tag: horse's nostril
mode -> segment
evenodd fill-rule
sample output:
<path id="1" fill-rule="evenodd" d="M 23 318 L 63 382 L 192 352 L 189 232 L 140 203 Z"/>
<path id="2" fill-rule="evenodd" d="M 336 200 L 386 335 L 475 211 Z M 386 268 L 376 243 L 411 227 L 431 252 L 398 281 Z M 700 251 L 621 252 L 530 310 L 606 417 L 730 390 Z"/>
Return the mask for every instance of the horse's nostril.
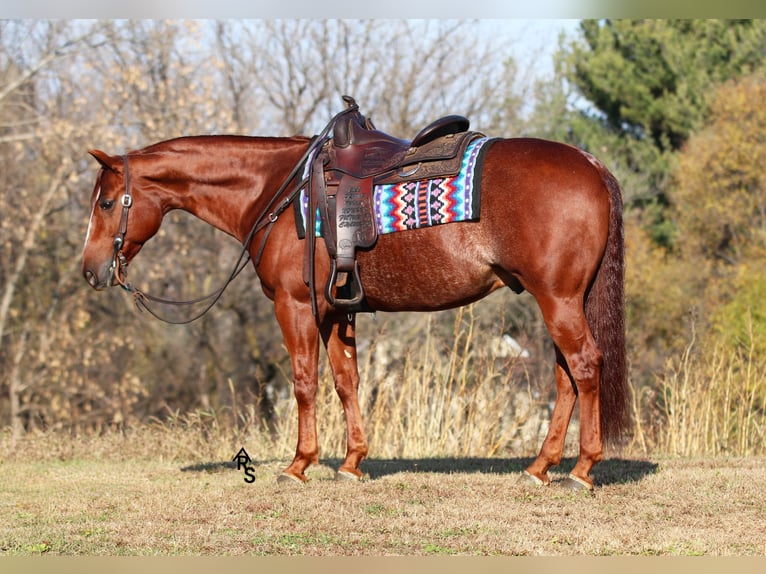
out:
<path id="1" fill-rule="evenodd" d="M 91 286 L 95 286 L 96 281 L 95 276 L 93 272 L 89 270 L 86 270 L 84 274 L 85 278 L 87 281 Z"/>

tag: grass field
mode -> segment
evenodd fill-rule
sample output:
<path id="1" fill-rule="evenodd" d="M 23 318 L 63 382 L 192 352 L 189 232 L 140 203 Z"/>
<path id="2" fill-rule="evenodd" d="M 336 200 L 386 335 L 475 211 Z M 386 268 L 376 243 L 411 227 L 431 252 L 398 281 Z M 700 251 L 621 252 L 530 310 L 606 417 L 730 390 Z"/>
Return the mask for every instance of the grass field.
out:
<path id="1" fill-rule="evenodd" d="M 135 444 L 143 438 L 114 436 L 64 439 L 39 435 L 11 446 L 7 437 L 2 438 L 0 472 L 0 555 L 375 555 L 665 555 L 766 556 L 766 459 L 613 458 L 595 467 L 597 486 L 595 495 L 568 492 L 556 487 L 574 461 L 567 458 L 551 487 L 541 488 L 517 484 L 517 476 L 529 458 L 483 458 L 368 460 L 362 466 L 370 478 L 359 484 L 335 483 L 332 470 L 340 463 L 331 459 L 312 469 L 308 485 L 277 485 L 274 478 L 287 461 L 253 460 L 255 481 L 251 483 L 229 463 L 239 445 L 229 455 L 172 453 L 155 444 Z"/>

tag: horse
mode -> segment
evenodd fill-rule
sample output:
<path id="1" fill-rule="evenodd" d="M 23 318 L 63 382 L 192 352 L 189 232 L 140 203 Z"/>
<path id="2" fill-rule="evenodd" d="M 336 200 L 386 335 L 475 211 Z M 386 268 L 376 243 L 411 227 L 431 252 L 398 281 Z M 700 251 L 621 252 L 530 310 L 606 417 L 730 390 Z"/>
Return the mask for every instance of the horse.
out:
<path id="1" fill-rule="evenodd" d="M 601 162 L 587 152 L 563 143 L 531 138 L 496 139 L 484 155 L 479 219 L 378 236 L 375 246 L 357 253 L 367 307 L 380 312 L 435 311 L 470 304 L 501 288 L 533 294 L 555 347 L 555 378 L 557 395 L 548 430 L 537 457 L 518 478 L 533 485 L 550 485 L 549 469 L 561 463 L 567 430 L 578 398 L 580 420 L 579 457 L 562 486 L 593 491 L 592 467 L 603 458 L 604 443 L 620 439 L 629 426 L 624 319 L 624 242 L 621 189 L 616 179 Z M 128 264 L 155 234 L 169 210 L 183 209 L 238 240 L 250 257 L 264 293 L 271 299 L 291 362 L 294 393 L 298 408 L 298 436 L 294 460 L 277 476 L 278 481 L 306 483 L 305 469 L 318 462 L 316 402 L 320 340 L 324 345 L 346 422 L 346 455 L 336 474 L 337 479 L 361 480 L 360 462 L 369 454 L 359 405 L 355 315 L 332 305 L 321 291 L 330 271 L 329 251 L 318 241 L 313 254 L 315 284 L 305 280 L 305 241 L 297 235 L 295 209 L 286 209 L 295 196 L 286 182 L 294 180 L 313 140 L 302 136 L 284 137 L 205 135 L 175 138 L 120 155 L 90 150 L 100 166 L 91 198 L 91 212 L 82 259 L 82 272 L 89 285 L 99 291 L 123 283 Z"/>

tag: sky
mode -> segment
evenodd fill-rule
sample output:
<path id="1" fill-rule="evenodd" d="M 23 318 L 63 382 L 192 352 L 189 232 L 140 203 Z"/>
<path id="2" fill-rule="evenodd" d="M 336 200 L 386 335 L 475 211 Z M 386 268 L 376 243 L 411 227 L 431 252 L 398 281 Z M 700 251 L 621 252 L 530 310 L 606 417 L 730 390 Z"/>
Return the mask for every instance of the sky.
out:
<path id="1" fill-rule="evenodd" d="M 358 18 L 546 18 L 578 18 L 593 5 L 605 0 L 502 0 L 387 0 L 383 2 L 374 2 L 342 0 L 217 0 L 213 3 L 208 0 L 133 0 L 129 2 L 109 0 L 36 0 L 0 0 L 0 17 L 28 17 L 32 16 L 60 18 L 87 17 L 191 18 Z"/>
<path id="2" fill-rule="evenodd" d="M 0 18 L 120 18 L 125 17 L 148 18 L 353 18 L 361 17 L 390 18 L 567 18 L 632 17 L 684 17 L 689 18 L 712 17 L 766 17 L 766 3 L 762 0 L 626 0 L 389 0 L 383 2 L 369 2 L 360 0 L 245 0 L 129 0 L 0 0 Z"/>
<path id="3" fill-rule="evenodd" d="M 568 36 L 574 38 L 580 21 L 576 19 L 488 19 L 481 22 L 481 27 L 486 30 L 487 34 L 508 38 L 508 44 L 515 61 L 524 69 L 530 64 L 537 76 L 547 76 L 553 73 L 552 57 L 559 45 L 559 36 L 562 32 Z"/>
<path id="4" fill-rule="evenodd" d="M 120 0 L 0 0 L 0 18 L 118 18 L 125 17 L 148 18 L 334 18 L 461 18 L 480 19 L 488 34 L 508 38 L 508 47 L 521 70 L 526 70 L 530 64 L 536 76 L 546 76 L 552 74 L 552 56 L 558 46 L 558 39 L 561 31 L 573 38 L 580 19 L 596 17 L 675 16 L 693 17 L 710 16 L 766 16 L 766 0 L 697 0 L 690 9 L 688 0 L 389 0 L 380 3 L 346 0 L 202 0 L 132 0 L 128 2 Z"/>
<path id="5" fill-rule="evenodd" d="M 119 2 L 108 0 L 69 0 L 65 3 L 58 0 L 0 0 L 0 17 L 31 17 L 36 10 L 39 17 L 116 17 L 163 18 L 167 17 L 202 18 L 323 18 L 371 18 L 540 18 L 553 17 L 576 18 L 583 8 L 600 0 L 536 0 L 532 2 L 517 0 L 394 0 L 377 3 L 363 1 L 335 0 L 218 0 L 214 3 L 204 0 L 133 0 L 129 2 Z M 14 12 L 30 14 L 28 16 L 12 16 Z"/>

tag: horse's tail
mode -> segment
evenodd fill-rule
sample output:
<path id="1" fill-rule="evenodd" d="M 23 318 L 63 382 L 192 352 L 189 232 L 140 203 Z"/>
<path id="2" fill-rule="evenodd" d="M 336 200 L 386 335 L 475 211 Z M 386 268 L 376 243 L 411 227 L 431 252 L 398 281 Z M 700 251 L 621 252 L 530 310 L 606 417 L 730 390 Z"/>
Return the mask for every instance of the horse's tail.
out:
<path id="1" fill-rule="evenodd" d="M 610 217 L 607 244 L 601 263 L 593 282 L 585 304 L 585 315 L 596 342 L 603 354 L 600 390 L 601 433 L 605 442 L 617 442 L 630 426 L 629 389 L 627 378 L 625 328 L 624 281 L 624 236 L 622 212 L 623 205 L 620 186 L 617 180 L 601 162 L 595 159 L 594 163 L 610 193 Z"/>

